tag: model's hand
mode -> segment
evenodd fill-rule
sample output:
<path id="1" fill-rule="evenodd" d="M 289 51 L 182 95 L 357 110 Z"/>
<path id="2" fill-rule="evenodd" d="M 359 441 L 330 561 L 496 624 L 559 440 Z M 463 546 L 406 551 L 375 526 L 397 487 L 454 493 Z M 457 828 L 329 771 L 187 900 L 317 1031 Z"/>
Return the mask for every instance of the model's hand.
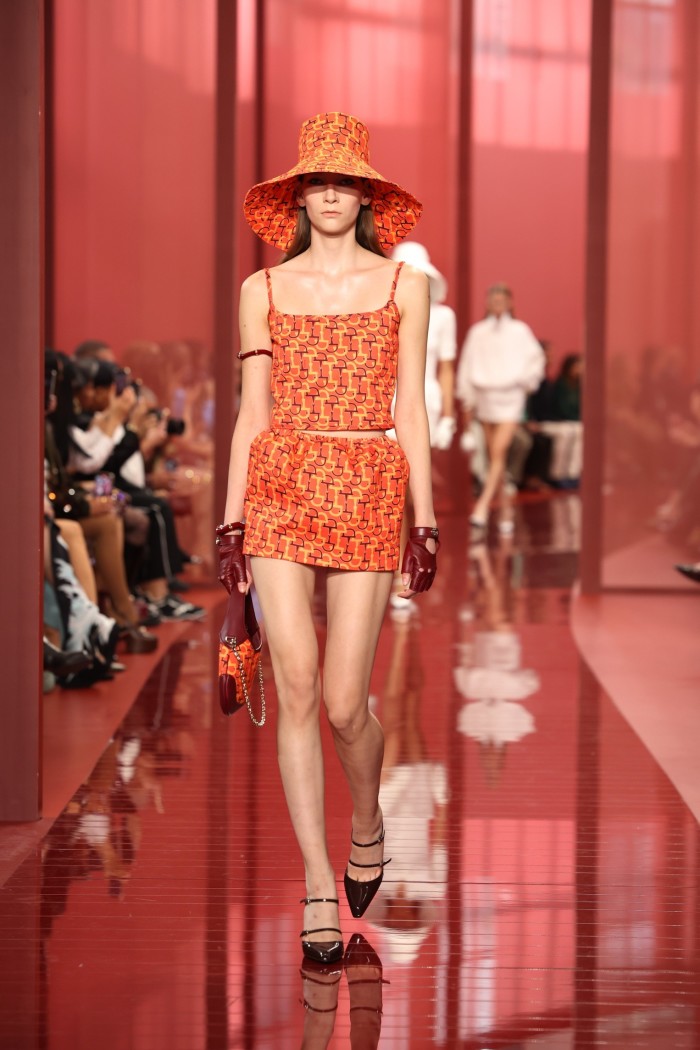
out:
<path id="1" fill-rule="evenodd" d="M 476 450 L 476 441 L 473 432 L 469 429 L 464 429 L 460 439 L 460 448 L 462 452 L 470 453 Z"/>
<path id="2" fill-rule="evenodd" d="M 421 593 L 430 589 L 436 574 L 437 565 L 436 561 L 437 551 L 439 547 L 439 536 L 438 529 L 434 527 L 412 527 L 410 531 L 403 558 L 402 567 L 402 579 L 405 590 L 398 593 L 402 597 L 410 597 L 416 593 Z"/>
<path id="3" fill-rule="evenodd" d="M 435 429 L 433 446 L 439 450 L 446 450 L 450 448 L 454 434 L 456 430 L 456 420 L 450 416 L 443 416 L 439 419 Z"/>
<path id="4" fill-rule="evenodd" d="M 247 593 L 250 583 L 246 569 L 245 558 L 243 551 L 243 531 L 222 536 L 217 540 L 217 550 L 219 562 L 218 579 L 230 594 L 236 585 L 241 593 Z"/>

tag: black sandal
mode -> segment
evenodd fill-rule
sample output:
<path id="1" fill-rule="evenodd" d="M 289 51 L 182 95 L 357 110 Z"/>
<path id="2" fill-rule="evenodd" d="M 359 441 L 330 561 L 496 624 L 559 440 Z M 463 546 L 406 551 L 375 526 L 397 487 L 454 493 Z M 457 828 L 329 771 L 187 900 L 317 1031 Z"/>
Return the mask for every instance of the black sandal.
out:
<path id="1" fill-rule="evenodd" d="M 306 959 L 323 966 L 338 962 L 344 957 L 344 947 L 342 939 L 342 931 L 336 927 L 318 927 L 316 928 L 302 930 L 300 936 L 302 940 L 302 950 Z M 333 941 L 314 942 L 302 939 L 311 934 L 321 932 L 337 932 L 341 937 Z M 338 898 L 307 898 L 299 900 L 304 906 L 314 903 L 332 903 L 338 905 Z"/>
<path id="2" fill-rule="evenodd" d="M 351 878 L 346 870 L 344 877 L 344 884 L 347 900 L 354 918 L 362 917 L 377 893 L 383 879 L 383 868 L 391 862 L 391 858 L 379 862 L 368 864 L 357 863 L 349 858 L 348 864 L 358 868 L 382 868 L 378 877 L 368 881 L 359 881 Z M 352 845 L 361 848 L 368 848 L 384 843 L 385 831 L 383 824 L 379 838 L 369 843 L 360 843 L 351 838 Z"/>

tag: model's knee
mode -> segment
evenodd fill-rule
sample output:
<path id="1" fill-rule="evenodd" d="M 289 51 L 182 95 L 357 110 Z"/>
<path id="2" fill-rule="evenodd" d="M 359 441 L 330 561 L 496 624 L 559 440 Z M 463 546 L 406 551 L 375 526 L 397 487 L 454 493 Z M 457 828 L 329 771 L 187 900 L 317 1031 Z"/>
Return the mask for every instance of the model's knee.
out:
<path id="1" fill-rule="evenodd" d="M 300 721 L 316 715 L 319 703 L 320 687 L 316 669 L 300 665 L 284 669 L 283 675 L 276 675 L 276 684 L 280 711 L 286 716 Z"/>
<path id="2" fill-rule="evenodd" d="M 349 694 L 337 696 L 326 696 L 325 700 L 329 721 L 335 733 L 348 743 L 360 735 L 368 720 L 369 714 L 367 699 L 361 699 Z"/>

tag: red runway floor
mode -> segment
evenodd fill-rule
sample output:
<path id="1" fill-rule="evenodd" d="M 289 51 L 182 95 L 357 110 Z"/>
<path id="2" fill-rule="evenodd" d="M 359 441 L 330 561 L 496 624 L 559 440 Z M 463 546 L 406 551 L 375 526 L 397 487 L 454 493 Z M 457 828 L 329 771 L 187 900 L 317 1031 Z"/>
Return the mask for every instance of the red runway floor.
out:
<path id="1" fill-rule="evenodd" d="M 243 712 L 227 722 L 219 715 L 214 686 L 216 612 L 206 624 L 188 626 L 153 673 L 92 773 L 33 852 L 0 891 L 0 1046 L 9 1050 L 322 1050 L 427 1050 L 434 1047 L 485 1050 L 700 1047 L 699 826 L 666 776 L 578 655 L 569 626 L 570 589 L 575 576 L 578 500 L 569 495 L 552 507 L 524 505 L 515 538 L 469 549 L 460 515 L 444 520 L 439 581 L 414 609 L 387 613 L 372 684 L 372 702 L 385 727 L 387 747 L 382 796 L 391 864 L 373 909 L 359 922 L 341 905 L 344 939 L 361 932 L 379 958 L 316 984 L 300 976 L 302 869 L 286 813 L 276 765 L 272 676 L 266 667 L 271 718 L 263 730 L 254 729 Z M 350 831 L 350 804 L 326 726 L 329 837 L 340 893 Z"/>

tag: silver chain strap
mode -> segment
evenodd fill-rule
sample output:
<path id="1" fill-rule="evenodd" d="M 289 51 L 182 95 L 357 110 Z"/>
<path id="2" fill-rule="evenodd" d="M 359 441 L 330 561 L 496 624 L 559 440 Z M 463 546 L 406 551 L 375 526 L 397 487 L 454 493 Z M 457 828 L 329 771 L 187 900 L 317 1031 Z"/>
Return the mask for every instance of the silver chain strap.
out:
<path id="1" fill-rule="evenodd" d="M 251 720 L 255 726 L 260 727 L 264 726 L 266 719 L 266 706 L 264 684 L 262 668 L 262 660 L 260 659 L 258 665 L 258 674 L 261 705 L 261 713 L 260 720 L 256 719 L 251 703 L 245 676 L 243 662 L 239 649 L 235 639 L 227 639 L 227 642 L 232 642 L 231 648 L 234 653 L 239 666 L 241 682 L 245 701 L 248 711 Z"/>

